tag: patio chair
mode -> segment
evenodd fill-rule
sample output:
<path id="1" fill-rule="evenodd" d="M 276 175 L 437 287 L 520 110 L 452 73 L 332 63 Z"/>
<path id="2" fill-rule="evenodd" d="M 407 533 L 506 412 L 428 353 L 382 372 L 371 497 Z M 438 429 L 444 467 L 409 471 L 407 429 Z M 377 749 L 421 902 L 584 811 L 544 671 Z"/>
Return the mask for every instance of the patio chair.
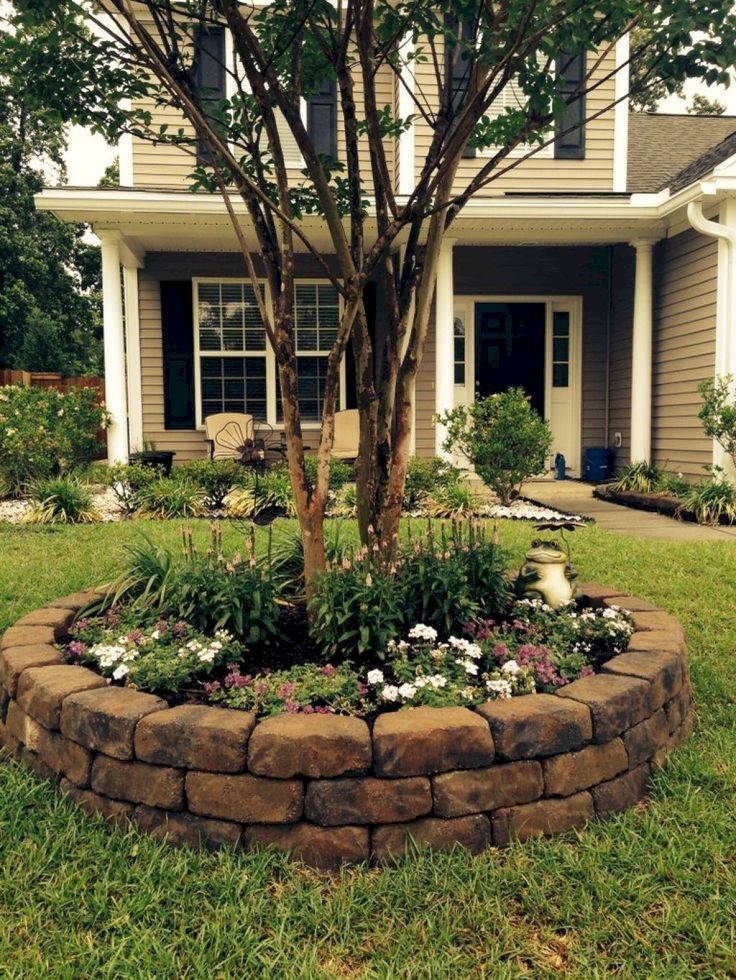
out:
<path id="1" fill-rule="evenodd" d="M 214 460 L 233 459 L 242 461 L 245 447 L 254 446 L 255 438 L 255 425 L 253 415 L 241 413 L 216 413 L 205 418 L 205 435 L 210 447 L 210 458 Z"/>
<path id="2" fill-rule="evenodd" d="M 331 455 L 335 458 L 345 460 L 356 460 L 358 455 L 359 441 L 359 409 L 349 409 L 335 412 L 335 424 L 334 441 Z"/>

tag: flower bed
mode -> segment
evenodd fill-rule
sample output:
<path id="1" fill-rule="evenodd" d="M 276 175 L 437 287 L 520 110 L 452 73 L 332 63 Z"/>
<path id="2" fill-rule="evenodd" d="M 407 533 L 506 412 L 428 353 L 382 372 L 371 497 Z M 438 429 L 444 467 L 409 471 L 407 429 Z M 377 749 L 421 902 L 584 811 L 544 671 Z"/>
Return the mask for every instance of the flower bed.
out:
<path id="1" fill-rule="evenodd" d="M 604 662 L 598 675 L 585 676 L 545 693 L 490 700 L 467 707 L 427 707 L 380 713 L 370 719 L 332 714 L 283 714 L 258 720 L 255 712 L 198 704 L 171 704 L 157 695 L 110 685 L 98 672 L 66 663 L 57 642 L 66 638 L 76 613 L 90 601 L 90 593 L 67 597 L 23 618 L 0 640 L 0 736 L 6 747 L 86 809 L 116 821 L 132 819 L 145 831 L 181 844 L 276 846 L 314 865 L 330 868 L 344 862 L 383 861 L 403 851 L 410 840 L 440 848 L 460 844 L 473 852 L 540 834 L 562 833 L 593 818 L 631 807 L 645 796 L 651 773 L 692 730 L 691 699 L 683 630 L 676 620 L 648 603 L 594 586 L 582 586 L 585 603 L 599 610 L 620 607 L 628 613 L 634 630 L 626 651 Z"/>

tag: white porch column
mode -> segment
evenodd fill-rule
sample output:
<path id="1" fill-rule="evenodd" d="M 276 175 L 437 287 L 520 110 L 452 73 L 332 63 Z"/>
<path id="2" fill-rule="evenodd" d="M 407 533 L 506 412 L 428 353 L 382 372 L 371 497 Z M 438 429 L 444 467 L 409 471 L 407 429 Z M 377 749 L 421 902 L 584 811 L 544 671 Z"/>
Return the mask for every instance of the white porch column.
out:
<path id="1" fill-rule="evenodd" d="M 129 444 L 132 451 L 143 450 L 143 417 L 139 315 L 138 294 L 138 266 L 124 264 L 123 270 L 125 324 L 125 341 L 127 372 L 127 395 Z"/>
<path id="2" fill-rule="evenodd" d="M 105 388 L 105 401 L 112 418 L 111 424 L 107 431 L 108 462 L 113 463 L 127 460 L 129 448 L 128 441 L 124 327 L 120 258 L 120 233 L 116 231 L 96 231 L 101 243 Z"/>
<path id="3" fill-rule="evenodd" d="M 631 462 L 650 461 L 651 454 L 652 400 L 652 338 L 653 316 L 653 241 L 638 240 L 631 243 L 636 252 L 635 282 L 633 320 L 631 398 Z"/>
<path id="4" fill-rule="evenodd" d="M 442 245 L 438 264 L 435 295 L 435 331 L 436 335 L 435 372 L 435 411 L 438 415 L 454 407 L 454 295 L 453 252 L 454 240 L 445 240 Z M 448 456 L 442 445 L 446 437 L 446 426 L 435 424 L 435 446 L 437 455 Z"/>

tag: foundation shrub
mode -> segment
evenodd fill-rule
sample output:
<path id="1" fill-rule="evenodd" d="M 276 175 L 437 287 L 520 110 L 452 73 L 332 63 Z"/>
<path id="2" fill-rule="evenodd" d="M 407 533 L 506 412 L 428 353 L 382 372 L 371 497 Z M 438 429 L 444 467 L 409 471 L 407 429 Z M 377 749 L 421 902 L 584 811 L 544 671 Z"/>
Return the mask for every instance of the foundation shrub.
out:
<path id="1" fill-rule="evenodd" d="M 22 522 L 30 524 L 72 524 L 97 522 L 101 519 L 93 504 L 91 493 L 87 486 L 71 475 L 36 481 L 30 492 L 33 507 L 22 517 Z"/>
<path id="2" fill-rule="evenodd" d="M 424 503 L 427 498 L 459 483 L 462 477 L 458 469 L 441 457 L 423 457 L 411 456 L 408 462 L 404 492 L 404 509 L 409 510 L 415 510 Z"/>
<path id="3" fill-rule="evenodd" d="M 205 506 L 211 510 L 219 510 L 223 507 L 225 499 L 231 490 L 249 485 L 251 481 L 245 467 L 236 460 L 221 460 L 200 459 L 188 461 L 173 469 L 172 478 L 187 483 L 199 489 L 203 496 Z"/>
<path id="4" fill-rule="evenodd" d="M 137 515 L 142 518 L 153 519 L 188 518 L 202 516 L 205 511 L 205 494 L 197 485 L 175 477 L 162 477 L 141 488 L 136 494 L 135 498 Z"/>

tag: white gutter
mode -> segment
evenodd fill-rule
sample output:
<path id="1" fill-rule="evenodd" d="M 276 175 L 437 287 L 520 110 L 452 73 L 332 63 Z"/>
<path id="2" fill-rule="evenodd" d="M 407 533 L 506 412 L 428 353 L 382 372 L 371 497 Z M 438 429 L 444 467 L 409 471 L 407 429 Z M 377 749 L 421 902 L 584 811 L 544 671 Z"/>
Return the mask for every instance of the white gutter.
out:
<path id="1" fill-rule="evenodd" d="M 717 221 L 706 218 L 703 213 L 703 200 L 689 202 L 687 210 L 687 217 L 693 229 L 705 236 L 716 239 L 719 244 L 717 289 L 716 344 L 715 373 L 719 376 L 731 375 L 736 378 L 736 200 L 728 198 L 723 201 L 720 215 L 725 220 Z M 732 470 L 730 461 L 721 447 L 714 440 L 713 451 L 714 465 Z M 706 185 L 703 189 L 706 194 L 716 189 Z"/>

